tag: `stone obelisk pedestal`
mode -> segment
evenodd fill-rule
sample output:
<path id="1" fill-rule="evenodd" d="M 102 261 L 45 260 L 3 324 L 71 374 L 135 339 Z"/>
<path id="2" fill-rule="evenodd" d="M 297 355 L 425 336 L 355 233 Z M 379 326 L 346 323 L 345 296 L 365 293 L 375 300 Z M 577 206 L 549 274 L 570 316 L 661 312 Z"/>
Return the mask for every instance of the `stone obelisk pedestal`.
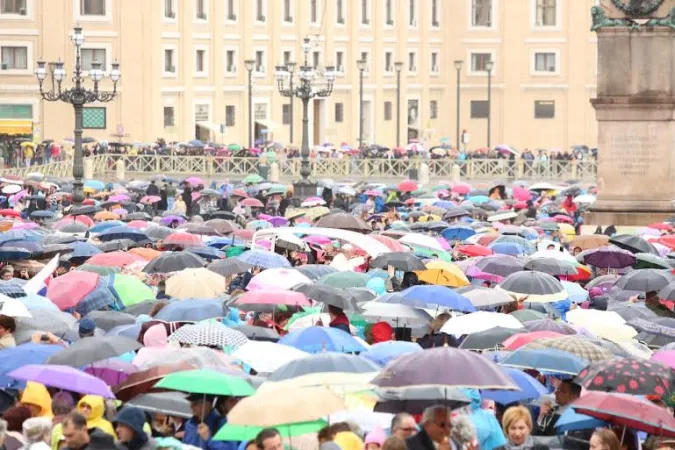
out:
<path id="1" fill-rule="evenodd" d="M 667 26 L 645 26 L 646 20 L 638 20 L 639 27 L 621 26 L 608 26 L 598 29 L 598 75 L 597 98 L 591 100 L 596 112 L 598 124 L 598 197 L 585 219 L 587 225 L 620 225 L 637 226 L 661 221 L 675 214 L 673 203 L 675 199 L 675 30 Z M 664 18 L 675 4 L 675 0 L 666 0 L 655 16 Z M 613 17 L 610 6 L 608 16 Z"/>

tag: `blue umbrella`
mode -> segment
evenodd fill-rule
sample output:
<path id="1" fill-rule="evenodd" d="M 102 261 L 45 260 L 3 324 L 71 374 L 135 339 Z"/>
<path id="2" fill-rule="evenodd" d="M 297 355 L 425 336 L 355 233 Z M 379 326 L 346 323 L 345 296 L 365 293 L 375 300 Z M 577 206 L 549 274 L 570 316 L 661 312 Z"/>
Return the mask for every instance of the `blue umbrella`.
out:
<path id="1" fill-rule="evenodd" d="M 191 248 L 184 250 L 188 252 L 194 253 L 203 258 L 209 261 L 211 261 L 225 258 L 226 254 L 220 250 L 210 247 L 199 247 L 195 248 Z"/>
<path id="2" fill-rule="evenodd" d="M 489 197 L 488 197 L 484 195 L 475 195 L 477 196 L 473 196 L 469 197 L 469 201 L 470 201 L 475 205 L 486 203 L 490 201 Z"/>
<path id="3" fill-rule="evenodd" d="M 68 245 L 74 250 L 70 253 L 61 257 L 61 259 L 65 260 L 69 260 L 79 258 L 88 258 L 97 254 L 102 253 L 102 250 L 91 244 L 87 242 L 82 242 L 77 241 Z"/>
<path id="4" fill-rule="evenodd" d="M 47 359 L 52 355 L 64 349 L 61 345 L 40 344 L 28 343 L 5 349 L 0 351 L 0 388 L 13 387 L 19 387 L 17 380 L 7 377 L 7 374 L 19 367 L 30 364 L 44 364 Z"/>
<path id="5" fill-rule="evenodd" d="M 47 298 L 43 296 L 36 294 L 29 293 L 19 299 L 28 309 L 32 311 L 39 310 L 48 310 L 59 311 L 59 308 Z"/>
<path id="6" fill-rule="evenodd" d="M 481 355 L 487 358 L 496 363 L 500 363 L 501 361 L 513 353 L 511 351 L 497 350 L 488 350 L 490 351 L 485 351 L 481 353 Z"/>
<path id="7" fill-rule="evenodd" d="M 88 230 L 92 233 L 100 233 L 102 232 L 110 229 L 116 227 L 125 226 L 124 222 L 112 220 L 113 221 L 108 221 L 95 224 L 95 225 Z"/>
<path id="8" fill-rule="evenodd" d="M 5 248 L 18 249 L 22 249 L 28 251 L 32 253 L 41 253 L 45 250 L 43 246 L 40 242 L 32 241 L 13 241 L 0 245 L 0 250 Z"/>
<path id="9" fill-rule="evenodd" d="M 501 365 L 523 369 L 533 369 L 538 371 L 568 375 L 576 375 L 589 365 L 589 361 L 578 357 L 570 353 L 556 349 L 547 348 L 538 350 L 519 349 L 501 361 Z"/>
<path id="10" fill-rule="evenodd" d="M 487 247 L 497 254 L 502 254 L 514 256 L 518 256 L 525 253 L 525 249 L 521 246 L 515 243 L 509 242 L 493 242 Z"/>
<path id="11" fill-rule="evenodd" d="M 311 280 L 316 281 L 320 278 L 324 276 L 329 274 L 336 273 L 338 270 L 332 267 L 325 265 L 310 264 L 297 267 L 296 269 Z M 369 272 L 369 274 L 373 271 Z"/>
<path id="12" fill-rule="evenodd" d="M 513 368 L 504 367 L 504 371 L 514 380 L 520 389 L 520 391 L 482 391 L 483 398 L 490 399 L 503 405 L 509 404 L 515 402 L 537 398 L 548 393 L 546 387 L 537 380 L 528 374 L 520 370 Z"/>
<path id="13" fill-rule="evenodd" d="M 105 189 L 105 185 L 106 184 L 101 181 L 97 180 L 88 180 L 84 182 L 84 187 L 87 187 L 94 190 L 100 191 Z"/>
<path id="14" fill-rule="evenodd" d="M 439 207 L 445 209 L 453 209 L 457 208 L 457 206 L 454 202 L 450 201 L 448 201 L 441 200 L 433 203 L 433 206 Z"/>
<path id="15" fill-rule="evenodd" d="M 560 432 L 564 432 L 578 430 L 592 429 L 609 426 L 606 422 L 587 415 L 576 413 L 573 408 L 567 408 L 556 422 L 555 429 Z"/>
<path id="16" fill-rule="evenodd" d="M 202 148 L 205 147 L 205 144 L 199 140 L 195 139 L 188 142 L 189 146 L 194 147 Z"/>
<path id="17" fill-rule="evenodd" d="M 183 321 L 194 322 L 214 318 L 219 318 L 225 316 L 225 310 L 222 300 L 191 299 L 184 300 L 170 303 L 161 310 L 155 317 L 156 320 L 160 320 L 168 322 Z"/>
<path id="18" fill-rule="evenodd" d="M 370 360 L 384 367 L 387 364 L 394 359 L 402 355 L 424 350 L 417 343 L 402 341 L 387 341 L 372 345 L 368 350 L 359 355 Z"/>
<path id="19" fill-rule="evenodd" d="M 445 239 L 449 241 L 456 239 L 460 240 L 464 240 L 476 234 L 476 231 L 469 226 L 459 224 L 461 225 L 453 225 L 447 228 L 441 232 L 441 236 Z"/>
<path id="20" fill-rule="evenodd" d="M 103 242 L 111 241 L 114 240 L 127 239 L 131 240 L 135 242 L 139 242 L 144 241 L 150 239 L 143 232 L 137 229 L 126 226 L 119 226 L 108 229 L 102 232 L 98 235 L 98 239 Z"/>
<path id="21" fill-rule="evenodd" d="M 316 326 L 306 328 L 294 331 L 281 338 L 277 343 L 280 344 L 291 346 L 309 353 L 320 353 L 326 351 L 331 351 L 347 353 L 361 352 L 367 349 L 347 332 L 335 328 Z"/>
<path id="22" fill-rule="evenodd" d="M 55 214 L 53 211 L 47 210 L 37 210 L 39 211 L 35 211 L 31 212 L 30 217 L 34 218 L 38 218 L 49 219 L 54 218 Z"/>
<path id="23" fill-rule="evenodd" d="M 249 264 L 267 269 L 274 268 L 289 268 L 292 266 L 287 259 L 280 255 L 269 251 L 253 250 L 249 250 L 237 256 L 237 258 Z"/>
<path id="24" fill-rule="evenodd" d="M 9 230 L 0 234 L 0 245 L 8 242 L 17 241 L 40 241 L 44 238 L 39 234 L 29 230 Z"/>
<path id="25" fill-rule="evenodd" d="M 439 305 L 454 310 L 464 312 L 475 312 L 476 309 L 469 299 L 449 288 L 444 286 L 428 285 L 419 285 L 408 288 L 401 292 L 401 297 L 406 305 L 425 308 L 429 305 Z"/>
<path id="26" fill-rule="evenodd" d="M 576 283 L 565 281 L 560 281 L 569 295 L 569 299 L 573 302 L 578 304 L 588 300 L 589 296 L 589 292 L 582 287 Z"/>
<path id="27" fill-rule="evenodd" d="M 0 249 L 0 261 L 11 261 L 27 259 L 31 257 L 32 253 L 31 251 L 21 248 L 16 247 L 2 246 Z"/>
<path id="28" fill-rule="evenodd" d="M 220 249 L 226 246 L 235 245 L 245 245 L 246 243 L 242 240 L 236 237 L 210 237 L 206 242 L 207 246 L 213 248 Z"/>

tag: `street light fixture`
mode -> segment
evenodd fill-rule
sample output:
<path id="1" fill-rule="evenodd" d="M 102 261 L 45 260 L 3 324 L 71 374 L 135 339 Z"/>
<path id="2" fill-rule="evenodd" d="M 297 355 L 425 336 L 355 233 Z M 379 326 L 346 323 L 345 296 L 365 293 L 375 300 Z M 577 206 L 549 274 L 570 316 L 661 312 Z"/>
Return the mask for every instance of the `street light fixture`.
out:
<path id="1" fill-rule="evenodd" d="M 460 111 L 461 81 L 461 71 L 463 64 L 463 60 L 455 60 L 454 63 L 457 75 L 456 78 L 456 150 L 459 151 L 460 147 L 460 117 L 461 109 Z"/>
<path id="2" fill-rule="evenodd" d="M 85 71 L 82 66 L 81 49 L 85 39 L 81 26 L 75 26 L 71 40 L 75 47 L 75 64 L 73 80 L 75 86 L 65 89 L 62 84 L 66 77 L 63 61 L 59 60 L 55 65 L 52 73 L 53 79 L 57 84 L 48 91 L 42 87 L 47 76 L 46 62 L 42 59 L 37 62 L 37 67 L 35 74 L 39 84 L 39 91 L 42 98 L 47 101 L 54 102 L 59 101 L 73 105 L 75 114 L 73 178 L 73 203 L 79 205 L 84 201 L 83 180 L 84 173 L 82 145 L 83 123 L 83 109 L 86 104 L 97 102 L 104 103 L 112 101 L 115 97 L 117 92 L 117 84 L 121 78 L 120 66 L 117 61 L 113 62 L 109 74 L 102 70 L 100 63 L 96 61 L 92 62 L 88 75 L 93 82 L 93 89 L 84 88 L 85 76 Z M 103 92 L 99 90 L 99 84 L 107 75 L 113 83 L 113 92 Z"/>
<path id="3" fill-rule="evenodd" d="M 365 71 L 367 70 L 367 61 L 363 59 L 357 60 L 357 67 L 360 73 L 359 80 L 359 149 L 362 150 L 364 145 L 363 136 L 363 87 Z"/>
<path id="4" fill-rule="evenodd" d="M 487 110 L 488 108 L 487 121 L 487 148 L 491 150 L 491 77 L 492 71 L 494 67 L 494 62 L 491 60 L 486 62 L 485 66 L 487 73 L 488 81 L 487 86 L 488 84 Z"/>
<path id="5" fill-rule="evenodd" d="M 252 93 L 252 74 L 255 67 L 256 60 L 249 59 L 244 61 L 245 67 L 248 73 L 248 139 L 249 143 L 248 147 L 249 149 L 253 148 L 253 128 Z"/>
<path id="6" fill-rule="evenodd" d="M 289 141 L 292 145 L 294 134 L 294 96 L 290 96 L 290 101 L 289 134 Z M 296 66 L 296 62 L 290 62 L 290 61 L 286 63 L 286 67 L 289 73 L 289 90 L 293 91 L 294 88 L 293 83 L 293 78 Z"/>
<path id="7" fill-rule="evenodd" d="M 282 96 L 291 98 L 296 97 L 302 101 L 303 105 L 301 157 L 301 167 L 300 174 L 302 178 L 294 184 L 294 193 L 296 197 L 304 198 L 316 195 L 317 184 L 309 180 L 311 173 L 309 158 L 310 153 L 309 142 L 309 101 L 315 97 L 322 98 L 329 97 L 332 93 L 336 74 L 334 66 L 326 66 L 323 72 L 323 82 L 319 81 L 314 68 L 310 66 L 308 57 L 312 47 L 309 38 L 305 38 L 302 45 L 304 56 L 304 64 L 298 68 L 298 80 L 297 85 L 292 84 L 293 74 L 287 66 L 276 66 L 275 76 L 279 92 Z"/>
<path id="8" fill-rule="evenodd" d="M 400 121 L 401 113 L 400 115 L 401 85 L 401 72 L 403 68 L 403 62 L 398 61 L 394 63 L 394 69 L 396 73 L 396 131 L 397 129 L 396 136 L 397 147 L 400 147 L 400 129 L 401 131 Z"/>

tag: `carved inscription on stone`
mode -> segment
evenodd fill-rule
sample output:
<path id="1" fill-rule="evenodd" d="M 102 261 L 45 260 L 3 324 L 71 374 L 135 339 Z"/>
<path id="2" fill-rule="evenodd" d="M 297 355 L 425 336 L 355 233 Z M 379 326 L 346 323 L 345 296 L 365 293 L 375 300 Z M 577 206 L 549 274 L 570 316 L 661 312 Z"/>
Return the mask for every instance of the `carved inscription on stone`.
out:
<path id="1" fill-rule="evenodd" d="M 633 134 L 625 132 L 614 132 L 608 136 L 611 159 L 610 164 L 614 166 L 619 174 L 623 177 L 643 177 L 653 175 L 655 165 L 659 165 L 659 154 L 658 135 L 648 126 L 645 134 Z"/>

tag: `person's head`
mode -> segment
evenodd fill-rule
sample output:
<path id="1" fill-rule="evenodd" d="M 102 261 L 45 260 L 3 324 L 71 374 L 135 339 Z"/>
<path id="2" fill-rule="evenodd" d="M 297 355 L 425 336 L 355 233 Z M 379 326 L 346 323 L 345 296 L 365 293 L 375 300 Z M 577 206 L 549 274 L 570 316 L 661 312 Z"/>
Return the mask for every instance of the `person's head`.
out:
<path id="1" fill-rule="evenodd" d="M 583 250 L 582 251 L 581 247 L 574 247 L 573 251 L 573 255 L 576 256 L 582 252 Z"/>
<path id="2" fill-rule="evenodd" d="M 523 406 L 515 406 L 506 410 L 502 418 L 502 426 L 507 439 L 514 445 L 517 446 L 522 445 L 530 435 L 532 430 L 533 424 L 531 415 L 528 409 Z"/>
<path id="3" fill-rule="evenodd" d="M 0 314 L 0 339 L 6 335 L 14 333 L 16 329 L 16 320 L 12 317 Z"/>
<path id="4" fill-rule="evenodd" d="M 32 416 L 30 409 L 24 406 L 15 406 L 7 409 L 3 415 L 4 420 L 7 422 L 7 431 L 22 432 L 23 423 L 27 420 Z"/>
<path id="5" fill-rule="evenodd" d="M 99 396 L 93 395 L 84 395 L 79 401 L 77 406 L 78 412 L 84 416 L 88 421 L 96 420 L 104 416 L 105 410 L 105 402 L 103 398 Z"/>
<path id="6" fill-rule="evenodd" d="M 342 314 L 343 314 L 343 310 L 340 308 L 336 307 L 332 305 L 328 305 L 328 311 L 331 318 L 334 318 Z"/>
<path id="7" fill-rule="evenodd" d="M 652 303 L 656 304 L 660 303 L 659 297 L 657 291 L 650 291 L 645 293 L 645 302 L 649 304 Z"/>
<path id="8" fill-rule="evenodd" d="M 230 396 L 223 397 L 219 397 L 216 406 L 218 410 L 223 416 L 227 416 L 230 411 L 239 401 L 242 397 Z"/>
<path id="9" fill-rule="evenodd" d="M 87 426 L 87 420 L 83 415 L 77 412 L 74 412 L 67 415 L 62 422 L 62 432 L 67 448 L 82 448 L 90 442 Z"/>
<path id="10" fill-rule="evenodd" d="M 425 409 L 421 420 L 421 425 L 433 442 L 442 443 L 445 439 L 449 437 L 451 430 L 451 411 L 448 407 L 441 405 L 432 406 Z"/>
<path id="11" fill-rule="evenodd" d="M 395 415 L 392 420 L 391 427 L 391 435 L 404 440 L 410 437 L 416 433 L 418 429 L 414 417 L 407 413 L 403 412 Z"/>
<path id="12" fill-rule="evenodd" d="M 385 440 L 381 450 L 407 450 L 407 446 L 405 440 L 397 436 L 391 436 Z"/>
<path id="13" fill-rule="evenodd" d="M 43 417 L 29 418 L 24 422 L 22 427 L 23 431 L 23 435 L 27 444 L 33 444 L 41 442 L 48 442 L 51 436 L 52 422 L 49 418 Z"/>
<path id="14" fill-rule="evenodd" d="M 7 265 L 0 270 L 0 279 L 7 281 L 7 280 L 11 280 L 14 276 L 14 270 L 13 266 Z"/>
<path id="15" fill-rule="evenodd" d="M 267 428 L 258 433 L 255 440 L 258 450 L 283 450 L 283 443 L 281 437 L 279 433 L 276 429 L 272 428 Z"/>
<path id="16" fill-rule="evenodd" d="M 317 438 L 319 442 L 320 445 L 323 444 L 332 440 L 332 436 L 330 432 L 330 426 L 326 426 L 320 430 L 317 434 Z"/>
<path id="17" fill-rule="evenodd" d="M 432 320 L 431 325 L 431 329 L 432 333 L 438 333 L 445 323 L 451 318 L 450 314 L 446 313 L 440 313 L 436 318 Z"/>
<path id="18" fill-rule="evenodd" d="M 62 416 L 70 413 L 74 409 L 75 405 L 74 399 L 70 393 L 63 391 L 53 394 L 52 401 L 52 411 L 54 415 L 58 416 Z"/>
<path id="19" fill-rule="evenodd" d="M 621 445 L 619 440 L 615 433 L 611 429 L 605 428 L 600 428 L 595 431 L 592 435 L 590 441 L 590 450 L 621 450 Z"/>
<path id="20" fill-rule="evenodd" d="M 336 434 L 343 432 L 351 432 L 352 430 L 350 426 L 347 422 L 338 422 L 329 426 L 329 430 L 330 440 L 333 440 Z"/>
<path id="21" fill-rule="evenodd" d="M 147 441 L 147 435 L 143 429 L 145 422 L 145 415 L 143 411 L 138 408 L 126 406 L 117 415 L 113 421 L 118 438 L 120 442 L 127 443 L 134 441 L 139 442 L 139 441 L 143 442 Z"/>
<path id="22" fill-rule="evenodd" d="M 578 385 L 569 381 L 561 381 L 556 389 L 555 393 L 555 397 L 556 403 L 560 406 L 565 406 L 572 402 L 580 397 L 581 393 L 581 386 Z"/>
<path id="23" fill-rule="evenodd" d="M 213 398 L 208 396 L 204 396 L 199 394 L 194 394 L 187 397 L 194 417 L 200 420 L 208 416 L 211 411 L 213 403 Z"/>
<path id="24" fill-rule="evenodd" d="M 78 329 L 78 334 L 80 338 L 93 337 L 95 332 L 96 324 L 91 318 L 85 318 L 80 321 Z"/>
<path id="25" fill-rule="evenodd" d="M 495 416 L 496 412 L 496 404 L 494 400 L 487 399 L 483 399 L 481 402 L 481 409 L 487 410 L 488 411 Z"/>
<path id="26" fill-rule="evenodd" d="M 379 428 L 377 428 L 368 433 L 365 438 L 364 442 L 365 450 L 380 450 L 386 438 L 386 436 L 383 430 Z"/>

